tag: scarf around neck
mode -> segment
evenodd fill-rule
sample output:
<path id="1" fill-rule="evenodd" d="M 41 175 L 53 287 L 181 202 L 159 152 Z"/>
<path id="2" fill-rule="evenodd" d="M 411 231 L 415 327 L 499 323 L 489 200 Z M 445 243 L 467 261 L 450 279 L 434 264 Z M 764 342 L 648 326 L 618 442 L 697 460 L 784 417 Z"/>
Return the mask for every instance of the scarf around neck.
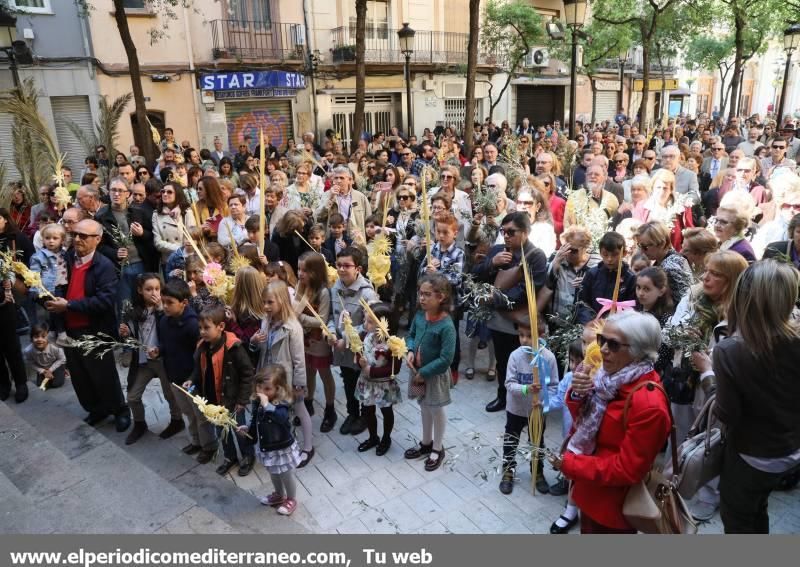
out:
<path id="1" fill-rule="evenodd" d="M 575 431 L 569 442 L 567 450 L 578 455 L 591 455 L 595 452 L 597 435 L 609 403 L 615 399 L 621 387 L 631 383 L 643 375 L 653 371 L 653 364 L 648 361 L 639 361 L 630 364 L 615 373 L 610 375 L 601 367 L 594 379 L 594 388 L 582 407 L 579 421 Z"/>

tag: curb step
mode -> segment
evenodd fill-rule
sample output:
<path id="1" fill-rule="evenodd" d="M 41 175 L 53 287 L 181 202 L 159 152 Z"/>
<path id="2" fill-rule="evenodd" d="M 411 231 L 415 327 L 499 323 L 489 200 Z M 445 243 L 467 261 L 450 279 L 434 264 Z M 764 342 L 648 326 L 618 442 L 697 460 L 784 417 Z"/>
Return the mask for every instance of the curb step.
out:
<path id="1" fill-rule="evenodd" d="M 19 405 L 0 402 L 0 451 L 3 456 L 0 466 L 0 528 L 5 533 L 301 533 L 308 531 L 291 518 L 281 517 L 260 505 L 251 493 L 217 476 L 213 464 L 202 465 L 179 451 L 186 441 L 184 433 L 165 441 L 157 437 L 164 424 L 156 424 L 136 445 L 124 446 L 126 433 L 116 433 L 112 421 L 91 428 L 81 420 L 85 412 L 78 403 L 71 385 L 67 383 L 63 388 L 42 392 L 32 386 L 29 400 Z"/>

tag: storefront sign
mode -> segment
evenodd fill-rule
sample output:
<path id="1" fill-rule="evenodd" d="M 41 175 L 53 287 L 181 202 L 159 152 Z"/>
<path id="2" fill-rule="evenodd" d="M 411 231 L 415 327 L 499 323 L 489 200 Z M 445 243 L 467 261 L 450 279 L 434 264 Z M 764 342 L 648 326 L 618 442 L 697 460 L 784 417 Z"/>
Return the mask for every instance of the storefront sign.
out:
<path id="1" fill-rule="evenodd" d="M 596 79 L 594 80 L 596 91 L 619 91 L 621 87 L 621 84 L 619 80 L 608 80 Z"/>
<path id="2" fill-rule="evenodd" d="M 678 87 L 678 79 L 666 79 L 665 82 L 660 79 L 649 79 L 649 90 L 653 91 L 668 90 L 676 90 Z M 634 92 L 643 92 L 644 80 L 642 79 L 634 79 Z"/>
<path id="3" fill-rule="evenodd" d="M 265 98 L 288 97 L 293 97 L 297 94 L 297 89 L 265 88 L 263 89 L 246 89 L 223 91 L 215 91 L 215 96 L 216 100 L 244 99 L 251 98 Z"/>
<path id="4" fill-rule="evenodd" d="M 255 71 L 253 72 L 233 72 L 206 74 L 201 75 L 200 88 L 204 90 L 223 91 L 240 91 L 246 89 L 267 89 L 271 88 L 286 89 L 302 89 L 306 87 L 304 74 L 281 71 Z"/>

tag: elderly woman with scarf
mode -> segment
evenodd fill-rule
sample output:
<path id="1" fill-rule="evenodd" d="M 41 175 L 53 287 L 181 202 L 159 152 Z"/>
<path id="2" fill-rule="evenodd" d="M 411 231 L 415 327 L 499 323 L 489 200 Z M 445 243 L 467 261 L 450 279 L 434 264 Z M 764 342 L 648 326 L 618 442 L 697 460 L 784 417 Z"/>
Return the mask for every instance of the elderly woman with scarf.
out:
<path id="1" fill-rule="evenodd" d="M 666 440 L 671 426 L 666 397 L 658 388 L 647 386 L 647 382 L 660 383 L 660 379 L 653 367 L 661 341 L 661 327 L 652 315 L 628 311 L 610 316 L 596 338 L 602 353 L 602 366 L 592 378 L 581 364 L 574 373 L 571 388 L 567 394 L 567 404 L 576 424 L 563 455 L 550 458 L 551 464 L 573 482 L 572 497 L 581 511 L 581 533 L 625 534 L 636 532 L 625 519 L 622 510 L 627 491 L 646 477 Z M 623 410 L 629 398 L 630 403 L 626 417 Z"/>

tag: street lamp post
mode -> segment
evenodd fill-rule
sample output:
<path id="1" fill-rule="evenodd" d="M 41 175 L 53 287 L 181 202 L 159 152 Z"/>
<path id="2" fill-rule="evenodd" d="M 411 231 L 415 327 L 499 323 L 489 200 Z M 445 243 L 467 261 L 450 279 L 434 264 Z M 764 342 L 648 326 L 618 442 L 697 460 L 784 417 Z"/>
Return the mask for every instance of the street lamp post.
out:
<path id="1" fill-rule="evenodd" d="M 16 18 L 0 9 L 0 51 L 5 53 L 9 60 L 9 69 L 11 70 L 15 87 L 19 87 L 19 78 L 14 50 L 14 45 L 17 41 L 16 26 Z"/>
<path id="2" fill-rule="evenodd" d="M 778 129 L 782 126 L 783 115 L 791 66 L 792 52 L 800 46 L 800 24 L 795 23 L 784 31 L 784 49 L 786 53 L 786 60 L 783 83 L 777 117 Z"/>
<path id="3" fill-rule="evenodd" d="M 584 25 L 587 4 L 586 0 L 564 0 L 564 12 L 566 24 L 571 30 L 571 52 L 572 50 L 570 73 L 570 95 L 569 116 L 565 123 L 567 126 L 568 137 L 572 138 L 574 134 L 576 116 L 577 64 L 577 30 Z"/>
<path id="4" fill-rule="evenodd" d="M 411 89 L 410 60 L 414 50 L 414 42 L 415 30 L 409 27 L 409 23 L 402 23 L 403 27 L 397 32 L 401 51 L 405 58 L 405 70 L 407 113 L 407 137 L 413 135 L 413 117 L 412 112 Z"/>
<path id="5" fill-rule="evenodd" d="M 623 49 L 621 48 L 618 55 L 619 65 L 619 85 L 618 106 L 619 110 L 624 108 L 623 101 L 623 96 L 624 68 L 628 58 L 628 48 Z"/>

